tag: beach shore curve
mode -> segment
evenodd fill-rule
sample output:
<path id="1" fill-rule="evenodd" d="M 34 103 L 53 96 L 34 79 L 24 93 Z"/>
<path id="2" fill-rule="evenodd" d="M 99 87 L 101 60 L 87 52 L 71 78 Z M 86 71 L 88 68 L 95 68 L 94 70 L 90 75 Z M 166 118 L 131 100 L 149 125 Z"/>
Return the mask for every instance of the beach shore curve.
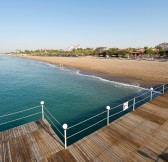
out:
<path id="1" fill-rule="evenodd" d="M 139 84 L 140 86 L 149 88 L 149 87 L 161 84 L 165 84 L 168 83 L 168 62 L 149 61 L 141 60 L 140 61 L 136 60 L 128 60 L 122 59 L 124 60 L 116 59 L 109 59 L 93 57 L 60 57 L 38 56 L 32 56 L 26 55 L 28 56 L 22 56 L 22 58 L 31 59 L 50 63 L 52 64 L 56 64 L 61 66 L 73 68 L 78 69 L 83 71 L 83 73 L 89 74 L 93 74 L 103 78 L 115 81 L 131 84 Z"/>

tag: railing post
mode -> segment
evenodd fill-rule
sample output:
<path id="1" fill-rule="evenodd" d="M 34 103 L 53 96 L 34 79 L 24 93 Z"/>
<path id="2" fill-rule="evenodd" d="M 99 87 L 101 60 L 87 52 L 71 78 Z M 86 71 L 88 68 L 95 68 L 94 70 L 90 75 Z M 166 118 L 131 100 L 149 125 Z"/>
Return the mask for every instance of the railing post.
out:
<path id="1" fill-rule="evenodd" d="M 44 121 L 44 101 L 42 101 L 40 102 L 41 106 L 42 114 L 42 118 Z"/>
<path id="2" fill-rule="evenodd" d="M 163 85 L 163 95 L 164 93 L 165 85 Z"/>
<path id="3" fill-rule="evenodd" d="M 66 135 L 67 132 L 66 131 L 68 127 L 68 125 L 67 124 L 63 124 L 64 134 L 64 146 L 66 150 L 67 148 L 67 133 Z"/>
<path id="4" fill-rule="evenodd" d="M 109 114 L 110 106 L 106 106 L 107 114 L 107 127 L 109 124 Z"/>
<path id="5" fill-rule="evenodd" d="M 153 93 L 153 88 L 150 88 L 151 92 L 151 95 L 150 100 L 152 100 L 153 96 L 152 97 Z"/>
<path id="6" fill-rule="evenodd" d="M 133 112 L 135 109 L 135 96 L 133 99 Z"/>

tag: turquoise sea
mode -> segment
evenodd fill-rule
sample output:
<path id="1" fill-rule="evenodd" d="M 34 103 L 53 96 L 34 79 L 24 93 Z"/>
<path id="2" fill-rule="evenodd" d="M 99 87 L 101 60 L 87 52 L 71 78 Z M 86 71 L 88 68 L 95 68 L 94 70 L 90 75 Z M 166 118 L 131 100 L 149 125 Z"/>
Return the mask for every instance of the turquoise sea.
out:
<path id="1" fill-rule="evenodd" d="M 89 76 L 81 74 L 79 70 L 65 68 L 61 68 L 58 66 L 38 61 L 9 56 L 0 56 L 0 116 L 29 108 L 40 105 L 40 101 L 45 101 L 45 106 L 51 113 L 61 124 L 66 123 L 70 126 L 71 125 L 81 121 L 97 113 L 104 111 L 106 106 L 109 105 L 112 107 L 122 103 L 124 101 L 126 101 L 136 95 L 142 93 L 143 89 L 138 87 L 130 86 L 110 81 L 90 75 Z M 38 114 L 38 115 L 20 120 L 8 124 L 0 125 L 0 131 L 2 131 L 31 121 L 40 119 L 42 114 Z M 28 112 L 18 114 L 3 118 L 0 118 L 0 123 L 3 123 L 7 121 L 16 119 L 33 113 L 40 112 L 41 108 L 40 107 Z"/>

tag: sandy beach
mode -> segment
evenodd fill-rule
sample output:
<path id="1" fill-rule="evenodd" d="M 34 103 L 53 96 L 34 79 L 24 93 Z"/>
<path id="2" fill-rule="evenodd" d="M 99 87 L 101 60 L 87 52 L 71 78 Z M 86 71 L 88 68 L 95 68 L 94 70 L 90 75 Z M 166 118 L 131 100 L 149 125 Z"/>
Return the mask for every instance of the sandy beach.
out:
<path id="1" fill-rule="evenodd" d="M 93 73 L 97 75 L 107 79 L 131 84 L 132 83 L 136 84 L 140 84 L 140 86 L 147 87 L 153 86 L 161 84 L 168 83 L 168 62 L 146 61 L 141 60 L 141 61 L 135 60 L 131 60 L 109 59 L 104 59 L 93 57 L 75 57 L 77 58 L 71 57 L 53 57 L 31 56 L 23 56 L 21 57 L 25 58 L 42 61 L 54 64 L 60 65 L 60 64 L 66 67 L 76 68 L 77 69 L 81 70 L 85 73 Z"/>

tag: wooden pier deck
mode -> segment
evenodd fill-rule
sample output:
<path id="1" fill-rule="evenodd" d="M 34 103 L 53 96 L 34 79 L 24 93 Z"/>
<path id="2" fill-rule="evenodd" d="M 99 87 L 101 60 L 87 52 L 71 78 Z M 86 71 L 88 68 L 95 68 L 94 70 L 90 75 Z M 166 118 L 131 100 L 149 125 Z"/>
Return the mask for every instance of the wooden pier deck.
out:
<path id="1" fill-rule="evenodd" d="M 82 162 L 89 161 L 118 162 L 129 161 L 127 162 L 138 161 L 140 162 L 145 161 L 168 161 L 168 93 L 167 93 L 156 98 L 140 107 L 133 112 L 128 113 L 115 121 L 84 138 L 75 143 L 70 146 L 65 150 L 60 140 L 49 127 L 42 121 L 34 122 L 0 133 L 0 161 L 6 162 L 11 161 L 19 161 L 23 162 L 30 161 L 59 162 L 66 162 L 77 161 Z"/>
<path id="2" fill-rule="evenodd" d="M 64 149 L 64 145 L 63 144 L 47 123 L 42 120 L 37 121 L 33 122 L 11 129 L 0 133 L 0 162 L 27 162 L 44 161 L 51 155 L 56 153 Z"/>
<path id="3" fill-rule="evenodd" d="M 108 126 L 106 126 L 68 147 L 68 151 L 75 157 L 76 161 L 112 161 L 116 162 L 121 161 L 121 162 L 126 161 L 130 162 L 135 161 L 140 161 L 138 162 L 147 161 L 168 161 L 168 93 L 166 93 L 145 104 L 134 111 L 127 114 L 113 122 Z"/>

